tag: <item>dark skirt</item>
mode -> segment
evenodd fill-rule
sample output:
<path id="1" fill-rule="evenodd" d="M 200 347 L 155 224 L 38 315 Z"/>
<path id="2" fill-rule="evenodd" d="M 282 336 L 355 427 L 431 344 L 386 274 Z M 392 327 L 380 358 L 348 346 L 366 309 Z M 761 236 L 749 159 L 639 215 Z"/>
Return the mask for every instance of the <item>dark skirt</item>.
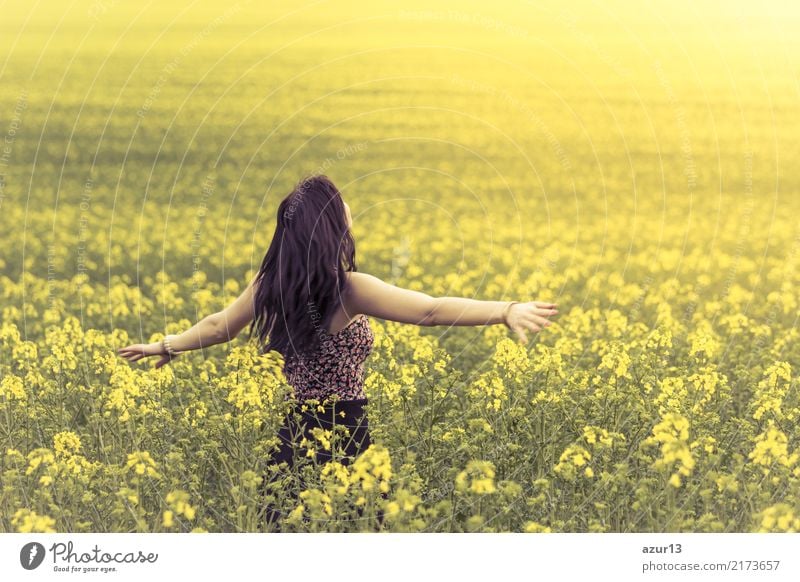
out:
<path id="1" fill-rule="evenodd" d="M 284 460 L 292 467 L 296 456 L 306 457 L 307 447 L 299 447 L 304 436 L 316 451 L 316 460 L 319 465 L 334 459 L 346 465 L 371 444 L 367 415 L 364 409 L 368 399 L 364 399 L 344 400 L 323 404 L 324 412 L 318 410 L 319 405 L 311 404 L 306 405 L 307 410 L 302 411 L 302 403 L 296 404 L 294 408 L 287 413 L 278 434 L 280 440 L 278 449 L 272 456 L 272 463 L 279 463 Z M 321 443 L 315 440 L 312 431 L 316 427 L 333 431 L 339 440 L 338 448 L 343 450 L 325 450 Z M 344 439 L 344 431 L 333 426 L 346 426 L 351 436 Z M 292 449 L 294 443 L 297 449 Z"/>
<path id="2" fill-rule="evenodd" d="M 278 433 L 279 441 L 277 450 L 272 453 L 267 465 L 278 464 L 284 461 L 291 467 L 295 465 L 297 459 L 306 458 L 308 448 L 300 445 L 304 436 L 315 450 L 315 458 L 318 465 L 334 460 L 348 466 L 358 455 L 369 447 L 371 443 L 368 420 L 364 407 L 367 403 L 365 399 L 343 400 L 322 404 L 324 411 L 318 411 L 318 404 L 306 404 L 307 410 L 302 411 L 303 402 L 298 402 L 286 415 Z M 333 431 L 331 450 L 327 450 L 315 439 L 312 430 L 316 427 Z M 267 523 L 278 524 L 283 516 L 280 510 L 268 504 L 265 518 Z M 265 475 L 264 485 L 280 478 L 280 474 L 270 472 Z M 336 426 L 346 426 L 350 435 L 345 436 L 345 432 Z"/>

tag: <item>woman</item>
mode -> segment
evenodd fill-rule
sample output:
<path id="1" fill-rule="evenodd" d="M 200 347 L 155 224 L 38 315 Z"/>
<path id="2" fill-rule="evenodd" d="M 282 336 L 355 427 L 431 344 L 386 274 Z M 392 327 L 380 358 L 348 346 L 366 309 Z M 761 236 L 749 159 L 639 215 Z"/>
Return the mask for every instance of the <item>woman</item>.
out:
<path id="1" fill-rule="evenodd" d="M 284 371 L 298 401 L 315 399 L 323 403 L 323 413 L 314 406 L 288 413 L 279 434 L 281 443 L 271 462 L 293 464 L 293 455 L 306 456 L 290 444 L 300 442 L 303 436 L 313 443 L 313 427 L 334 430 L 335 425 L 345 425 L 350 436 L 339 459 L 334 446 L 330 452 L 319 446 L 315 458 L 321 463 L 334 458 L 346 465 L 371 443 L 364 405 L 368 402 L 363 389 L 363 365 L 372 348 L 373 337 L 367 316 L 422 326 L 455 325 L 472 326 L 504 323 L 527 344 L 527 332 L 538 332 L 551 324 L 550 318 L 557 314 L 556 303 L 544 302 L 488 301 L 454 297 L 436 297 L 390 285 L 373 276 L 357 271 L 350 209 L 331 180 L 322 174 L 303 179 L 278 207 L 276 231 L 259 270 L 242 294 L 223 311 L 210 315 L 185 332 L 166 336 L 161 342 L 129 345 L 118 352 L 132 362 L 148 356 L 159 356 L 156 367 L 164 365 L 180 353 L 233 340 L 249 322 L 249 335 L 255 331 L 263 351 L 276 350 L 284 356 Z M 277 521 L 278 513 L 270 508 L 267 521 Z"/>

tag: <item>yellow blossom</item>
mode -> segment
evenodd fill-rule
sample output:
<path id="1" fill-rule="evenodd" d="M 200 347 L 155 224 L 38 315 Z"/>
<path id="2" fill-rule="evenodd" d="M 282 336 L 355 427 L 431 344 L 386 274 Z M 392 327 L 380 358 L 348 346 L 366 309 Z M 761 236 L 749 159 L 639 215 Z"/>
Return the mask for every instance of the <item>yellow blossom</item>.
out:
<path id="1" fill-rule="evenodd" d="M 159 478 L 160 475 L 156 469 L 156 464 L 148 451 L 137 451 L 132 453 L 128 454 L 127 459 L 126 468 L 133 470 L 136 475 L 146 475 L 155 478 Z"/>
<path id="2" fill-rule="evenodd" d="M 166 496 L 165 500 L 176 515 L 182 515 L 189 520 L 193 520 L 195 516 L 195 508 L 189 504 L 190 497 L 188 493 L 182 490 L 172 490 Z"/>
<path id="3" fill-rule="evenodd" d="M 55 533 L 55 520 L 47 516 L 37 514 L 35 511 L 23 508 L 16 511 L 11 520 L 12 526 L 14 526 L 19 533 Z"/>
<path id="4" fill-rule="evenodd" d="M 4 397 L 9 400 L 22 400 L 26 398 L 23 382 L 21 378 L 12 374 L 6 374 L 0 381 L 0 403 Z"/>
<path id="5" fill-rule="evenodd" d="M 748 454 L 748 458 L 752 459 L 756 464 L 761 465 L 764 476 L 770 473 L 770 468 L 773 464 L 777 464 L 789 467 L 793 466 L 798 460 L 798 452 L 790 454 L 788 450 L 788 440 L 786 436 L 782 431 L 775 427 L 771 419 L 770 423 L 763 433 L 758 435 L 755 440 L 755 446 L 752 451 Z"/>
<path id="6" fill-rule="evenodd" d="M 525 533 L 551 533 L 552 529 L 548 526 L 544 526 L 534 521 L 528 521 L 524 524 L 523 529 Z"/>
<path id="7" fill-rule="evenodd" d="M 572 481 L 576 478 L 578 467 L 585 466 L 592 457 L 590 452 L 580 445 L 572 444 L 567 447 L 560 456 L 559 461 L 555 466 L 554 470 L 558 475 L 567 480 Z M 589 470 L 588 474 L 584 469 L 584 475 L 589 478 L 593 476 L 593 472 Z"/>
<path id="8" fill-rule="evenodd" d="M 455 482 L 456 490 L 463 492 L 468 491 L 479 495 L 495 493 L 496 489 L 494 482 L 495 474 L 494 464 L 490 461 L 478 460 L 472 460 L 467 463 L 466 469 L 460 472 L 456 477 Z"/>

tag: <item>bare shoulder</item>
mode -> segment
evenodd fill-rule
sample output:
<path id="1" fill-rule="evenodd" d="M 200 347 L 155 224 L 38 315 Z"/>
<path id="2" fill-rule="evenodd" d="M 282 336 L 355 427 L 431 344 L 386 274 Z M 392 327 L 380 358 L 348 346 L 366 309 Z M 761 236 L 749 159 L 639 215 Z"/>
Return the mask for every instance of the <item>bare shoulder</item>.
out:
<path id="1" fill-rule="evenodd" d="M 421 325 L 430 320 L 431 315 L 436 305 L 436 299 L 422 292 L 402 288 L 386 282 L 377 277 L 364 273 L 349 273 L 347 289 L 344 295 L 344 303 L 347 313 L 351 315 L 361 314 L 402 323 Z"/>
<path id="2" fill-rule="evenodd" d="M 347 285 L 348 289 L 357 290 L 383 283 L 380 279 L 372 275 L 363 272 L 349 271 L 346 274 Z"/>
<path id="3" fill-rule="evenodd" d="M 362 272 L 350 271 L 346 273 L 346 284 L 344 294 L 345 301 L 349 300 L 353 300 L 359 297 L 374 291 L 384 283 L 380 279 L 372 275 Z"/>
<path id="4" fill-rule="evenodd" d="M 385 292 L 385 288 L 387 284 L 377 277 L 363 272 L 351 272 L 346 273 L 346 284 L 345 289 L 342 295 L 342 304 L 347 314 L 352 317 L 358 314 L 365 313 L 369 316 L 374 303 L 380 301 Z"/>

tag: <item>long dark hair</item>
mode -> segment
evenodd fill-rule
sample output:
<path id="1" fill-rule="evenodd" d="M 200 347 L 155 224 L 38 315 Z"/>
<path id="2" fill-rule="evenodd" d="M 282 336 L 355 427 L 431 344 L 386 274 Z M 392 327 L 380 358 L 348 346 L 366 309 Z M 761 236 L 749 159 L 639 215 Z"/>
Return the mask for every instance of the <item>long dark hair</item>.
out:
<path id="1" fill-rule="evenodd" d="M 325 333 L 346 285 L 345 271 L 357 271 L 354 240 L 348 226 L 344 202 L 339 191 L 326 175 L 311 175 L 301 180 L 278 207 L 276 229 L 257 276 L 254 291 L 255 316 L 248 332 L 252 336 L 255 329 L 263 353 L 274 349 L 286 357 L 291 352 L 301 352 L 315 348 Z"/>

